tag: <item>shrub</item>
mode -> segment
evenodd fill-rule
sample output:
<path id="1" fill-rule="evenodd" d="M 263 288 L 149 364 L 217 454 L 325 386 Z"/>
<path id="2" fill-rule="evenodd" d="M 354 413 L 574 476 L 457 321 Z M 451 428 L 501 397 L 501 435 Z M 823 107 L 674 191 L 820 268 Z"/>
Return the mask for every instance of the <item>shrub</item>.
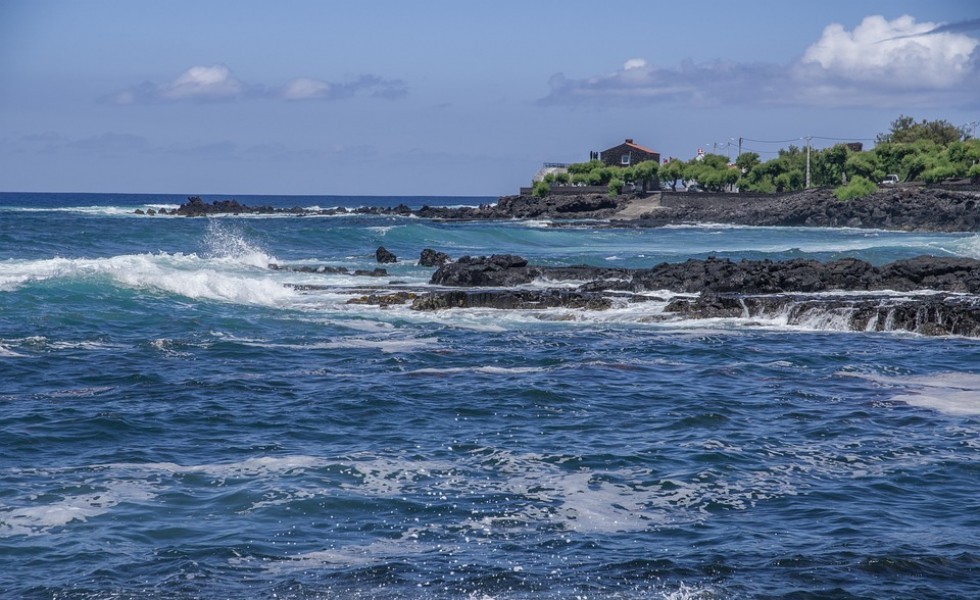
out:
<path id="1" fill-rule="evenodd" d="M 980 164 L 975 164 L 970 167 L 967 174 L 970 178 L 973 183 L 980 182 Z"/>
<path id="2" fill-rule="evenodd" d="M 544 181 L 539 181 L 534 183 L 532 190 L 532 194 L 536 197 L 544 197 L 549 193 L 550 189 L 550 184 Z"/>
<path id="3" fill-rule="evenodd" d="M 846 201 L 867 196 L 878 189 L 876 184 L 866 178 L 856 174 L 847 185 L 841 186 L 835 189 L 833 193 L 835 197 L 842 201 Z"/>
<path id="4" fill-rule="evenodd" d="M 624 181 L 618 178 L 614 178 L 609 181 L 608 187 L 610 196 L 614 196 L 622 193 L 624 185 Z"/>
<path id="5" fill-rule="evenodd" d="M 939 183 L 947 179 L 951 179 L 957 177 L 958 173 L 956 168 L 954 166 L 947 164 L 940 164 L 926 170 L 922 173 L 921 178 L 925 183 L 930 184 Z"/>

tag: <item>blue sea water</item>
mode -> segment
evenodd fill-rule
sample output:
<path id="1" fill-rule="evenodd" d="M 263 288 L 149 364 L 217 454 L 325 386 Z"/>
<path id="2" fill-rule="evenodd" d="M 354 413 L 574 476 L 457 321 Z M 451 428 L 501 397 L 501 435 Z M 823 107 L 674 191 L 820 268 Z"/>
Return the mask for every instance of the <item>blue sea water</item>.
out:
<path id="1" fill-rule="evenodd" d="M 695 226 L 634 230 L 593 223 L 556 228 L 542 222 L 442 222 L 379 216 L 186 218 L 136 215 L 134 209 L 178 205 L 182 196 L 0 193 L 0 597 L 37 599 L 402 598 L 466 599 L 571 598 L 675 599 L 978 598 L 980 589 L 980 342 L 974 339 L 847 331 L 832 315 L 793 327 L 777 318 L 687 321 L 664 316 L 662 300 L 618 305 L 607 311 L 500 311 L 476 309 L 436 312 L 346 304 L 373 289 L 425 288 L 433 269 L 416 266 L 419 251 L 429 246 L 454 256 L 514 252 L 536 263 L 640 267 L 707 256 L 785 259 L 857 257 L 879 264 L 923 254 L 980 257 L 978 235 L 819 229 Z M 244 204 L 281 206 L 450 205 L 490 203 L 492 198 L 237 197 Z M 401 257 L 384 278 L 269 270 L 269 263 L 373 269 L 379 244 Z"/>

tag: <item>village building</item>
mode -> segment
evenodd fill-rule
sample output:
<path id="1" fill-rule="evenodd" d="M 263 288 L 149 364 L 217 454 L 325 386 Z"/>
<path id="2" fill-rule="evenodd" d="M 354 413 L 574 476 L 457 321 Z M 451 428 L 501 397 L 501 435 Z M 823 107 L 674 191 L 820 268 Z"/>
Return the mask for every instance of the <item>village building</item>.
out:
<path id="1" fill-rule="evenodd" d="M 624 143 L 605 150 L 599 153 L 599 157 L 606 165 L 611 166 L 628 167 L 646 161 L 653 161 L 659 164 L 660 158 L 660 153 L 634 143 L 633 139 L 627 138 Z"/>

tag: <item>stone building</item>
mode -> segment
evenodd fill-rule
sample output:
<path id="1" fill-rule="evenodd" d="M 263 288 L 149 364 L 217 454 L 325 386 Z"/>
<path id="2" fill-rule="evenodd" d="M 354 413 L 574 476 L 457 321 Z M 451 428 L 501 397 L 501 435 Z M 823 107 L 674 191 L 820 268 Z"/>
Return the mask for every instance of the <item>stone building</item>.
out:
<path id="1" fill-rule="evenodd" d="M 628 167 L 644 161 L 656 161 L 659 165 L 660 157 L 659 153 L 642 146 L 634 143 L 633 139 L 627 138 L 624 143 L 605 150 L 600 153 L 600 158 L 606 165 Z"/>

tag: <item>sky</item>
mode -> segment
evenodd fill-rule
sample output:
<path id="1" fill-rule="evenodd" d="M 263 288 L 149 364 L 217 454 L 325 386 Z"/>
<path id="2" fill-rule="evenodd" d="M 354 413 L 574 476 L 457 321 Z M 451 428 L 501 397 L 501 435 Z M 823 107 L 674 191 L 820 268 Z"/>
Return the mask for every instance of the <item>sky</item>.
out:
<path id="1" fill-rule="evenodd" d="M 980 119 L 980 4 L 972 0 L 656 1 L 613 4 L 572 0 L 419 1 L 91 0 L 0 0 L 0 191 L 246 195 L 495 196 L 516 193 L 544 162 L 578 162 L 627 138 L 667 156 L 689 159 L 700 149 L 735 156 L 739 147 L 770 159 L 788 145 L 824 147 L 840 141 L 864 141 L 867 147 L 901 115 L 971 126 Z"/>

